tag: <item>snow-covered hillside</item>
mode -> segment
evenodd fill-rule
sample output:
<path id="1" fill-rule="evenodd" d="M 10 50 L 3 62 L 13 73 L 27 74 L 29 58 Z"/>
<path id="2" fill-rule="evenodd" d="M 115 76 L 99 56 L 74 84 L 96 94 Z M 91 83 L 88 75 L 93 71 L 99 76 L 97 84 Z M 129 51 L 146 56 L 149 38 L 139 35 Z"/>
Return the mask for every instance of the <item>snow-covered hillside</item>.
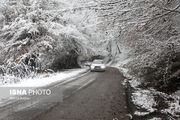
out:
<path id="1" fill-rule="evenodd" d="M 103 46 L 101 36 L 102 32 L 98 30 L 97 25 L 100 22 L 97 16 L 95 11 L 90 9 L 83 9 L 85 3 L 89 5 L 93 4 L 93 2 L 88 3 L 88 1 L 79 1 L 75 0 L 71 1 L 65 0 L 57 1 L 59 0 L 10 0 L 5 2 L 1 7 L 0 24 L 1 28 L 0 33 L 0 70 L 1 76 L 5 76 L 6 74 L 10 75 L 17 77 L 24 77 L 36 71 L 42 71 L 47 69 L 60 70 L 58 69 L 79 67 L 81 61 L 90 59 L 92 55 L 93 56 L 101 54 L 102 55 L 107 55 L 106 50 L 103 50 Z M 100 41 L 102 47 L 94 46 Z"/>
<path id="2" fill-rule="evenodd" d="M 155 102 L 159 103 L 160 104 L 153 103 L 147 103 L 151 101 L 142 100 L 139 105 L 144 108 L 141 104 L 145 105 L 149 104 L 156 109 L 155 111 L 157 112 L 163 109 L 167 109 L 168 108 L 169 112 L 175 115 L 179 114 L 177 111 L 172 113 L 173 109 L 172 107 L 167 107 L 177 102 L 180 99 L 177 99 L 178 94 L 174 95 L 173 97 L 168 95 L 180 90 L 179 86 L 180 82 L 179 78 L 180 78 L 180 0 L 110 0 L 102 0 L 99 3 L 99 16 L 104 22 L 100 25 L 104 27 L 103 28 L 112 39 L 113 47 L 120 46 L 121 53 L 116 49 L 116 54 L 112 53 L 113 57 L 112 56 L 113 64 L 125 68 L 132 77 L 128 79 L 132 79 L 132 86 L 135 82 L 139 84 L 133 89 L 136 89 L 134 98 L 133 96 L 134 101 L 138 101 L 142 96 L 150 96 L 154 95 Z M 155 90 L 163 92 L 167 95 L 163 95 Z M 161 107 L 160 102 L 166 104 Z M 174 109 L 177 109 L 179 105 L 175 105 Z M 173 101 L 168 101 L 167 99 L 171 99 Z M 149 92 L 143 92 L 147 90 Z"/>

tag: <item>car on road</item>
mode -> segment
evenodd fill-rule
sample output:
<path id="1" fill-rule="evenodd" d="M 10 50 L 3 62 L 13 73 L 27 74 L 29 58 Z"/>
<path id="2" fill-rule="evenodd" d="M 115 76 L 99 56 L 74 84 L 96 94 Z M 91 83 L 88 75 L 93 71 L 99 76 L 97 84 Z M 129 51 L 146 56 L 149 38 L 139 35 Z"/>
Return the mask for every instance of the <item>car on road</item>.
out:
<path id="1" fill-rule="evenodd" d="M 95 60 L 91 63 L 90 68 L 92 72 L 96 72 L 100 71 L 104 72 L 106 67 L 103 61 L 104 60 L 95 59 L 97 60 Z"/>

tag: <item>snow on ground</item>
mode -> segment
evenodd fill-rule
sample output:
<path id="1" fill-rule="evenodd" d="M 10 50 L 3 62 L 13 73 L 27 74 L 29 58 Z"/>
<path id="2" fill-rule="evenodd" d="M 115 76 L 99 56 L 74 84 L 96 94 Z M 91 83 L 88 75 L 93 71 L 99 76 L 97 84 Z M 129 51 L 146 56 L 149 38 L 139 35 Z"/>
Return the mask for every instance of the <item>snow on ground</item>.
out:
<path id="1" fill-rule="evenodd" d="M 166 109 L 162 109 L 161 112 L 167 114 L 169 114 L 173 116 L 180 117 L 179 113 L 180 109 L 180 100 L 179 102 L 180 96 L 180 91 L 177 92 L 172 95 L 169 95 L 165 93 L 163 93 L 151 88 L 148 89 L 144 88 L 143 89 L 139 87 L 141 85 L 142 81 L 141 79 L 129 74 L 129 70 L 126 66 L 127 63 L 134 59 L 132 58 L 134 57 L 128 57 L 128 51 L 125 51 L 125 52 L 117 56 L 117 58 L 110 63 L 108 64 L 114 67 L 117 67 L 123 74 L 126 78 L 123 83 L 125 86 L 128 81 L 133 90 L 131 98 L 132 98 L 132 102 L 136 105 L 139 110 L 135 111 L 134 114 L 135 115 L 140 116 L 144 116 L 157 110 L 158 108 L 155 107 L 159 106 L 157 105 L 162 103 L 156 103 L 159 102 L 155 100 L 155 97 L 160 96 L 165 100 L 164 103 L 168 103 L 168 106 L 170 106 Z M 150 119 L 151 120 L 163 120 L 160 118 L 155 118 L 157 117 Z"/>
<path id="2" fill-rule="evenodd" d="M 154 97 L 152 91 L 147 89 L 141 89 L 137 87 L 141 84 L 141 79 L 138 78 L 129 74 L 129 72 L 128 68 L 125 68 L 125 65 L 132 60 L 133 60 L 133 58 L 129 58 L 128 55 L 128 51 L 124 50 L 124 52 L 118 56 L 117 60 L 115 60 L 115 63 L 111 65 L 115 67 L 116 67 L 120 68 L 119 69 L 127 79 L 125 79 L 123 83 L 125 86 L 126 82 L 129 82 L 132 88 L 134 89 L 131 97 L 132 98 L 132 102 L 137 106 L 142 109 L 143 109 L 147 110 L 143 112 L 137 111 L 134 112 L 134 115 L 143 116 L 155 111 L 156 109 L 152 107 L 156 105 L 156 100 L 155 102 Z"/>
<path id="3" fill-rule="evenodd" d="M 179 102 L 180 96 L 180 91 L 178 91 L 172 95 L 170 96 L 175 99 L 172 101 L 167 101 L 169 106 L 169 108 L 167 109 L 162 110 L 162 113 L 168 113 L 174 116 L 179 117 L 180 117 L 180 113 L 179 115 L 180 109 L 180 100 Z"/>
<path id="4" fill-rule="evenodd" d="M 136 91 L 132 94 L 132 100 L 134 103 L 134 104 L 139 106 L 140 107 L 145 109 L 149 112 L 154 112 L 156 109 L 152 107 L 156 105 L 156 102 L 154 101 L 154 97 L 152 93 L 150 93 L 152 92 L 148 90 L 144 90 L 140 89 Z M 139 115 L 143 115 L 141 114 L 143 113 L 139 114 Z M 136 111 L 135 113 L 137 113 Z"/>
<path id="5" fill-rule="evenodd" d="M 52 84 L 61 82 L 65 81 L 70 82 L 68 81 L 74 80 L 72 79 L 79 76 L 77 75 L 85 75 L 82 73 L 87 73 L 88 69 L 86 68 L 82 68 L 84 69 L 72 69 L 67 71 L 55 73 L 46 73 L 39 75 L 36 76 L 32 78 L 28 78 L 24 79 L 18 81 L 21 81 L 15 84 L 14 83 L 10 84 L 1 85 L 0 88 L 0 89 L 4 90 L 5 87 L 5 89 L 8 88 L 6 89 L 13 88 L 30 88 L 34 89 L 47 86 Z M 10 100 L 10 95 L 5 95 L 1 94 L 0 99 L 0 105 L 4 105 L 4 102 L 6 105 L 6 102 L 9 103 L 11 99 Z"/>
<path id="6" fill-rule="evenodd" d="M 180 97 L 180 91 L 177 92 L 172 95 L 170 95 L 163 93 L 151 88 L 152 89 L 141 89 L 140 90 L 139 85 L 141 85 L 141 79 L 133 76 L 128 73 L 128 69 L 123 66 L 129 62 L 127 61 L 131 61 L 133 59 L 127 58 L 129 59 L 124 59 L 124 61 L 119 61 L 121 62 L 116 63 L 117 66 L 127 79 L 124 80 L 123 84 L 126 85 L 126 82 L 129 82 L 131 87 L 133 88 L 133 92 L 131 97 L 134 104 L 134 105 L 138 106 L 138 108 L 147 110 L 145 111 L 136 111 L 135 110 L 134 115 L 141 116 L 148 115 L 148 114 L 153 112 L 158 109 L 155 108 L 157 104 L 154 98 L 157 95 L 159 95 L 166 100 L 165 102 L 169 104 L 169 108 L 167 109 L 161 110 L 161 112 L 167 114 L 167 113 L 173 115 L 171 116 L 180 117 L 180 115 L 178 115 L 180 110 L 180 105 L 179 101 Z M 161 120 L 161 118 L 152 118 L 154 119 L 149 119 L 152 120 Z M 167 98 L 171 98 L 174 100 L 172 101 L 168 101 Z"/>
<path id="7" fill-rule="evenodd" d="M 20 80 L 22 81 L 16 84 L 10 84 L 0 86 L 2 87 L 41 87 L 46 86 L 50 84 L 62 81 L 66 79 L 68 79 L 76 76 L 87 71 L 89 69 L 75 69 L 71 70 L 63 72 L 56 73 L 50 74 L 45 74 L 39 75 L 33 78 L 24 79 Z"/>
<path id="8" fill-rule="evenodd" d="M 149 112 L 143 112 L 135 111 L 134 114 L 140 116 L 144 116 L 149 114 Z"/>
<path id="9" fill-rule="evenodd" d="M 177 102 L 170 102 L 169 105 L 170 107 L 167 109 L 161 111 L 164 113 L 169 113 L 174 116 L 179 117 L 180 117 L 180 116 L 176 114 L 179 114 L 180 110 L 180 106 L 179 101 L 175 101 Z"/>
<path id="10" fill-rule="evenodd" d="M 153 119 L 148 119 L 151 120 L 163 120 L 160 118 L 151 118 Z"/>

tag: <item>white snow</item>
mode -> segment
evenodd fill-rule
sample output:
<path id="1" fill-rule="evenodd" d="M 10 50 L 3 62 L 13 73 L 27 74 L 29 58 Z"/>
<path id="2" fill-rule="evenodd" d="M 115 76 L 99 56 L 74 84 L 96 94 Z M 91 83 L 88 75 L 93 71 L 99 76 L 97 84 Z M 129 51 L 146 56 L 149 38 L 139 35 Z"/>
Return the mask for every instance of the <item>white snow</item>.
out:
<path id="1" fill-rule="evenodd" d="M 150 113 L 148 112 L 142 112 L 136 111 L 135 110 L 134 115 L 143 116 L 148 115 Z"/>
<path id="2" fill-rule="evenodd" d="M 12 83 L 13 84 L 8 84 L 0 86 L 0 88 L 4 89 L 5 88 L 27 88 L 31 87 L 33 89 L 34 87 L 34 89 L 48 86 L 49 85 L 50 85 L 61 82 L 68 82 L 76 78 L 76 77 L 83 76 L 86 72 L 87 74 L 88 69 L 84 68 L 85 69 L 72 69 L 64 72 L 54 73 L 52 74 L 48 73 L 35 76 L 37 77 L 31 78 L 20 80 L 22 82 L 20 82 L 16 84 Z M 0 104 L 2 104 L 2 105 L 7 102 L 7 103 L 11 102 L 8 100 L 10 100 L 10 96 L 8 95 L 4 95 L 0 96 Z"/>
<path id="3" fill-rule="evenodd" d="M 153 92 L 152 90 L 145 89 L 141 89 L 137 87 L 142 83 L 140 78 L 138 78 L 135 76 L 129 74 L 129 70 L 126 66 L 132 59 L 133 61 L 133 57 L 128 57 L 128 54 L 129 50 L 124 50 L 126 49 L 122 50 L 122 54 L 120 54 L 113 62 L 115 63 L 111 63 L 113 67 L 114 66 L 117 67 L 123 74 L 126 78 L 123 82 L 123 85 L 126 85 L 127 80 L 128 81 L 133 89 L 134 89 L 134 92 L 132 94 L 132 100 L 135 105 L 141 108 L 145 109 L 146 110 L 141 112 L 139 111 L 135 111 L 134 114 L 140 116 L 148 115 L 150 113 L 155 111 L 156 109 L 152 107 L 156 105 L 156 103 L 154 99 Z"/>
<path id="4" fill-rule="evenodd" d="M 137 79 L 133 78 L 133 79 L 129 81 L 131 86 L 131 87 L 135 88 L 139 86 L 141 83 L 140 79 Z"/>
<path id="5" fill-rule="evenodd" d="M 154 97 L 151 92 L 152 91 L 146 90 L 142 90 L 140 89 L 136 91 L 132 94 L 132 100 L 134 103 L 136 105 L 147 110 L 148 112 L 152 112 L 156 110 L 156 109 L 152 107 L 156 105 L 156 102 L 154 101 Z"/>
<path id="6" fill-rule="evenodd" d="M 87 69 L 74 69 L 67 71 L 58 73 L 48 74 L 39 75 L 33 78 L 31 78 L 20 80 L 22 81 L 16 84 L 3 85 L 0 87 L 41 87 L 46 86 L 50 84 L 62 81 L 76 76 L 87 71 Z"/>
<path id="7" fill-rule="evenodd" d="M 169 102 L 169 106 L 171 106 L 167 109 L 161 111 L 164 113 L 168 113 L 174 116 L 179 117 L 180 117 L 179 115 L 176 115 L 179 113 L 180 109 L 180 105 L 179 101 L 174 101 L 176 102 Z"/>
<path id="8" fill-rule="evenodd" d="M 132 100 L 135 105 L 146 110 L 147 111 L 141 111 L 143 112 L 137 111 L 135 111 L 134 114 L 139 116 L 143 116 L 155 111 L 156 109 L 152 107 L 155 106 L 157 104 L 154 99 L 153 92 L 152 90 L 145 89 L 141 89 L 137 87 L 141 84 L 141 79 L 129 74 L 129 70 L 126 66 L 126 64 L 128 64 L 132 59 L 133 61 L 133 57 L 128 57 L 129 50 L 127 50 L 123 49 L 122 52 L 123 53 L 119 55 L 117 61 L 116 59 L 112 65 L 118 68 L 119 68 L 120 72 L 124 73 L 123 74 L 127 79 L 124 80 L 123 85 L 125 85 L 127 81 L 129 82 L 131 86 L 134 90 L 134 93 L 133 91 L 131 98 L 132 96 Z"/>
<path id="9" fill-rule="evenodd" d="M 163 120 L 160 118 L 155 118 L 157 117 L 150 119 L 148 120 Z"/>

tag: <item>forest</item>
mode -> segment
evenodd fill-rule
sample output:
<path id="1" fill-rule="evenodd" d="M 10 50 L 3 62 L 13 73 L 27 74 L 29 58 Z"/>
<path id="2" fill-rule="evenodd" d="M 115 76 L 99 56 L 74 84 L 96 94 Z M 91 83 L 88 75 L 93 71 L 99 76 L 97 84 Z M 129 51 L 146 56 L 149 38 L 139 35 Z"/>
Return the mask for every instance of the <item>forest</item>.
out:
<path id="1" fill-rule="evenodd" d="M 74 0 L 70 1 L 66 0 L 6 0 L 8 1 L 1 0 L 0 11 L 0 85 L 8 83 L 15 83 L 25 77 L 32 77 L 39 73 L 49 70 L 57 71 L 64 69 L 79 68 L 87 61 L 91 61 L 95 58 L 100 57 L 106 59 L 107 64 L 120 68 L 131 85 L 133 90 L 132 99 L 134 103 L 138 106 L 137 110 L 141 111 L 140 108 L 145 109 L 145 112 L 136 112 L 136 116 L 148 113 L 157 113 L 161 114 L 168 113 L 174 117 L 180 117 L 180 104 L 180 54 L 180 0 L 92 0 Z M 137 101 L 142 95 L 146 97 L 151 96 L 152 100 L 146 101 L 149 106 L 145 106 Z"/>

